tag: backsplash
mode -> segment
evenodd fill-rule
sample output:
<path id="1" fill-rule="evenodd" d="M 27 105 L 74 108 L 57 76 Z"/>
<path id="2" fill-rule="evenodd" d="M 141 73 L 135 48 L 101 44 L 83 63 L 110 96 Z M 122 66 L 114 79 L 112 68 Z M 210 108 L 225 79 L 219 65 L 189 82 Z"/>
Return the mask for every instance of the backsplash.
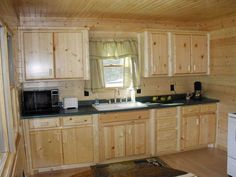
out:
<path id="1" fill-rule="evenodd" d="M 136 94 L 136 97 L 141 96 L 163 95 L 168 94 L 174 94 L 174 92 L 170 90 L 170 84 L 174 84 L 175 86 L 176 93 L 181 93 L 192 92 L 193 90 L 193 85 L 194 81 L 199 80 L 205 76 L 200 76 L 198 77 L 177 77 L 149 78 L 142 78 L 141 81 L 141 94 Z M 59 89 L 60 96 L 60 100 L 61 100 L 65 97 L 76 97 L 80 100 L 89 100 L 94 99 L 97 97 L 100 99 L 105 99 L 114 98 L 114 89 L 108 89 L 100 92 L 94 93 L 89 92 L 89 96 L 84 96 L 84 81 L 72 80 L 68 81 L 46 81 L 32 82 L 28 82 L 23 84 L 23 88 L 41 88 L 54 87 Z M 128 97 L 130 97 L 130 93 L 128 93 L 126 89 L 124 90 L 120 90 L 120 96 L 116 96 L 123 98 L 128 94 Z"/>

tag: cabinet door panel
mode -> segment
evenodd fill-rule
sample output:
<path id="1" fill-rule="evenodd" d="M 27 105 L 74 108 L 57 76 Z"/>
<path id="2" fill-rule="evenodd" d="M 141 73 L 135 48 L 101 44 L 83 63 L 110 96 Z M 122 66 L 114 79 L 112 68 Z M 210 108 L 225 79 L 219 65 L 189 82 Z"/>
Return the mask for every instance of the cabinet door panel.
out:
<path id="1" fill-rule="evenodd" d="M 46 33 L 32 32 L 25 32 L 23 35 L 24 51 L 25 71 L 25 78 L 26 80 L 35 79 L 45 79 L 54 78 L 54 73 L 53 52 L 53 37 L 52 33 Z"/>
<path id="2" fill-rule="evenodd" d="M 207 36 L 205 35 L 192 35 L 192 63 L 193 73 L 207 73 L 208 67 L 208 57 L 207 48 L 208 50 L 207 43 Z"/>
<path id="3" fill-rule="evenodd" d="M 62 165 L 62 152 L 61 131 L 59 130 L 48 130 L 46 131 L 39 131 L 31 132 L 30 135 L 30 144 L 31 148 L 32 164 L 33 168 L 48 167 Z"/>
<path id="4" fill-rule="evenodd" d="M 167 75 L 168 73 L 168 37 L 166 33 L 152 33 L 151 36 L 150 44 L 151 48 L 151 70 L 153 75 Z"/>
<path id="5" fill-rule="evenodd" d="M 202 145 L 207 144 L 214 143 L 215 141 L 216 124 L 216 115 L 214 114 L 205 114 L 207 115 L 202 115 L 200 119 L 200 131 L 199 144 L 204 144 Z"/>
<path id="6" fill-rule="evenodd" d="M 92 162 L 93 160 L 93 130 L 91 126 L 84 126 L 86 127 L 81 127 L 64 129 L 62 130 L 63 146 L 64 164 L 74 164 L 79 163 Z"/>
<path id="7" fill-rule="evenodd" d="M 146 146 L 147 142 L 146 135 L 147 137 L 146 128 L 146 121 L 142 121 L 144 122 L 136 122 L 132 124 L 128 125 L 126 125 L 126 154 L 127 156 L 134 155 L 138 155 L 145 154 L 146 152 Z"/>
<path id="8" fill-rule="evenodd" d="M 189 35 L 179 34 L 175 34 L 174 39 L 175 56 L 174 57 L 174 74 L 185 74 L 190 73 L 191 69 L 191 62 L 190 64 L 191 58 L 190 60 L 191 54 L 190 52 L 191 48 L 191 36 Z"/>
<path id="9" fill-rule="evenodd" d="M 101 150 L 101 156 L 102 160 L 115 158 L 118 157 L 124 157 L 125 155 L 125 126 L 121 125 L 115 125 L 113 126 L 106 126 L 102 127 L 102 131 L 101 144 L 102 145 Z"/>
<path id="10" fill-rule="evenodd" d="M 199 117 L 197 116 L 193 116 L 189 117 L 183 117 L 182 120 L 182 130 L 181 139 L 182 143 L 181 144 L 183 149 L 188 148 L 194 147 L 198 145 L 199 139 Z"/>
<path id="11" fill-rule="evenodd" d="M 55 38 L 55 55 L 56 61 L 55 59 L 56 67 L 56 78 L 83 78 L 83 42 L 82 33 L 76 32 L 69 32 L 67 33 L 56 33 L 54 34 Z"/>

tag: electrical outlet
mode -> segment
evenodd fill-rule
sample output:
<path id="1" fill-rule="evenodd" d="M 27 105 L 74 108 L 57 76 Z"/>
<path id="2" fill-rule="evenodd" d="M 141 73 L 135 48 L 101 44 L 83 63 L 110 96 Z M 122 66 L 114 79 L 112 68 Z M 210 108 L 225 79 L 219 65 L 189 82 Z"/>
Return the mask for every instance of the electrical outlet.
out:
<path id="1" fill-rule="evenodd" d="M 141 89 L 138 89 L 136 90 L 137 94 L 141 94 Z"/>
<path id="2" fill-rule="evenodd" d="M 89 91 L 84 91 L 84 96 L 89 96 Z"/>
<path id="3" fill-rule="evenodd" d="M 170 91 L 175 91 L 175 87 L 174 84 L 171 84 L 170 87 Z"/>

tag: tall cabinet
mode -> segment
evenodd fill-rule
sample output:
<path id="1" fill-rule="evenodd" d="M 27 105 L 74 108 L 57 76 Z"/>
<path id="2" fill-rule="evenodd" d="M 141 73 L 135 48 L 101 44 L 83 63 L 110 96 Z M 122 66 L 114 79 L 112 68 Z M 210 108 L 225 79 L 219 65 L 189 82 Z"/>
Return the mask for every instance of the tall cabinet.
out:
<path id="1" fill-rule="evenodd" d="M 24 71 L 25 69 L 24 78 L 25 80 L 66 79 L 80 79 L 85 80 L 89 79 L 89 70 L 88 47 L 88 29 L 40 29 L 36 30 L 30 29 L 26 29 L 21 31 L 22 43 L 21 47 L 22 51 L 22 58 L 24 65 Z"/>

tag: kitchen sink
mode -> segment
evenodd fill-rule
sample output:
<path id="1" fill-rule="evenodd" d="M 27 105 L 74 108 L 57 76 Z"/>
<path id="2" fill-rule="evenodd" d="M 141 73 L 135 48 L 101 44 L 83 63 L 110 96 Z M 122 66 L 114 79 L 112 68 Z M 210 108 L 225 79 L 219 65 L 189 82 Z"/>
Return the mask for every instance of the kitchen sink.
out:
<path id="1" fill-rule="evenodd" d="M 115 103 L 111 104 L 105 103 L 97 104 L 93 104 L 92 106 L 99 111 L 103 111 L 116 110 L 131 109 L 138 108 L 143 108 L 147 107 L 147 105 L 143 103 L 137 102 L 125 102 L 123 103 Z"/>
<path id="2" fill-rule="evenodd" d="M 175 103 L 160 103 L 160 105 L 169 106 L 179 106 L 185 104 L 181 102 L 177 102 Z"/>

